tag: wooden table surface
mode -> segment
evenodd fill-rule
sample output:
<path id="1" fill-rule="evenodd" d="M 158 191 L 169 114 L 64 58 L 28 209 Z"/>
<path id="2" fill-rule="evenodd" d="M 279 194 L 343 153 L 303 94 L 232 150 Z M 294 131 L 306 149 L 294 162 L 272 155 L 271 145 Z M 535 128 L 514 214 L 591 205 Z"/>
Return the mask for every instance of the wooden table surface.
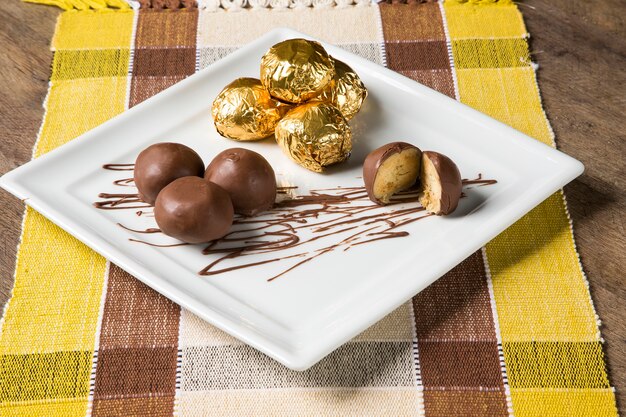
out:
<path id="1" fill-rule="evenodd" d="M 559 148 L 586 164 L 586 173 L 565 188 L 580 255 L 589 280 L 595 305 L 603 323 L 602 330 L 612 383 L 617 388 L 619 408 L 626 407 L 626 245 L 626 197 L 626 132 L 624 120 L 626 105 L 626 2 L 621 0 L 527 0 L 519 4 L 530 32 L 534 60 L 539 64 L 539 82 L 546 110 L 556 134 Z M 15 0 L 4 3 L 0 19 L 0 47 L 4 51 L 0 56 L 0 81 L 3 93 L 0 97 L 0 175 L 28 161 L 43 113 L 42 104 L 47 88 L 51 58 L 49 44 L 59 10 L 55 8 L 21 3 Z M 12 286 L 16 246 L 18 242 L 24 206 L 21 202 L 4 191 L 0 191 L 0 228 L 2 243 L 0 250 L 0 307 L 5 303 Z"/>

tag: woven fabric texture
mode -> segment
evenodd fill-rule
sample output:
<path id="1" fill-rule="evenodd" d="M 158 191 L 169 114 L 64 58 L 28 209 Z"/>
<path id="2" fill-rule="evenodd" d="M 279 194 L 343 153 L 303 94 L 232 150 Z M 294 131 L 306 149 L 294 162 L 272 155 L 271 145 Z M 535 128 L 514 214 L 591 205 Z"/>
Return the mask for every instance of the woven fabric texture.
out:
<path id="1" fill-rule="evenodd" d="M 304 373 L 291 371 L 182 309 L 95 253 L 36 212 L 26 210 L 17 261 L 15 286 L 0 327 L 0 415 L 7 416 L 231 416 L 235 415 L 388 416 L 617 416 L 615 397 L 606 372 L 599 326 L 576 248 L 563 194 L 559 192 L 406 304 Z M 234 12 L 204 8 L 157 10 L 162 2 L 139 2 L 145 7 L 134 10 L 121 0 L 44 0 L 71 10 L 60 15 L 52 44 L 55 51 L 44 119 L 33 157 L 44 154 L 192 74 L 276 26 L 288 26 L 331 42 L 438 90 L 553 146 L 554 137 L 543 109 L 527 42 L 528 35 L 520 12 L 511 1 L 392 2 L 377 4 L 329 1 L 329 7 L 297 7 L 284 13 L 257 7 Z"/>

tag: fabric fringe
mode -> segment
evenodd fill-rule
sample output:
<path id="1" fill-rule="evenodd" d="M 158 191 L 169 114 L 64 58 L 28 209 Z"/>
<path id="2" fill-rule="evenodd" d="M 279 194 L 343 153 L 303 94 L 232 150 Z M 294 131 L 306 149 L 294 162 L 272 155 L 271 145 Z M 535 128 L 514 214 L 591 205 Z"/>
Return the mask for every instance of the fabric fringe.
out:
<path id="1" fill-rule="evenodd" d="M 233 11 L 267 9 L 271 9 L 279 11 L 293 9 L 301 9 L 314 8 L 318 9 L 341 8 L 367 6 L 377 2 L 372 0 L 198 0 L 198 7 L 203 10 L 214 11 L 222 10 Z"/>
<path id="2" fill-rule="evenodd" d="M 496 4 L 503 5 L 510 5 L 514 3 L 514 1 L 512 0 L 443 0 L 447 3 L 456 4 L 461 4 L 484 5 L 492 5 Z"/>
<path id="3" fill-rule="evenodd" d="M 378 3 L 399 4 L 413 4 L 447 2 L 445 3 L 476 5 L 496 5 L 494 4 L 508 5 L 513 4 L 513 0 L 381 0 L 275 0 L 196 0 L 200 9 L 211 11 L 225 10 L 230 11 L 238 11 L 246 9 L 268 9 L 281 10 L 294 9 L 317 8 L 343 8 L 355 6 L 367 6 Z"/>
<path id="4" fill-rule="evenodd" d="M 55 6 L 65 10 L 94 10 L 98 11 L 111 10 L 144 9 L 165 9 L 174 10 L 184 8 L 193 8 L 197 7 L 204 10 L 213 11 L 223 10 L 230 11 L 268 9 L 281 10 L 315 8 L 323 9 L 332 8 L 343 8 L 355 6 L 368 6 L 374 3 L 407 4 L 415 4 L 435 2 L 441 1 L 438 0 L 307 0 L 21 0 L 25 2 Z M 485 5 L 502 4 L 513 4 L 513 0 L 442 0 L 448 3 L 459 4 Z"/>
<path id="5" fill-rule="evenodd" d="M 166 9 L 170 10 L 196 8 L 198 2 L 195 0 L 129 0 L 133 8 L 161 10 Z"/>
<path id="6" fill-rule="evenodd" d="M 515 2 L 512 0 L 377 0 L 376 3 L 397 4 L 411 4 L 434 3 L 442 3 L 464 5 L 493 5 L 497 4 L 506 5 L 510 5 Z"/>
<path id="7" fill-rule="evenodd" d="M 193 8 L 197 7 L 204 10 L 213 11 L 223 10 L 230 11 L 265 9 L 285 10 L 292 9 L 317 8 L 323 9 L 330 8 L 344 8 L 352 6 L 368 6 L 377 1 L 371 0 L 21 0 L 25 2 L 56 6 L 65 10 L 99 10 L 146 9 L 167 9 L 172 10 L 184 8 Z"/>
<path id="8" fill-rule="evenodd" d="M 121 10 L 130 9 L 130 3 L 124 0 L 21 0 L 25 2 L 59 7 L 64 10 L 95 10 L 99 11 L 108 10 Z"/>

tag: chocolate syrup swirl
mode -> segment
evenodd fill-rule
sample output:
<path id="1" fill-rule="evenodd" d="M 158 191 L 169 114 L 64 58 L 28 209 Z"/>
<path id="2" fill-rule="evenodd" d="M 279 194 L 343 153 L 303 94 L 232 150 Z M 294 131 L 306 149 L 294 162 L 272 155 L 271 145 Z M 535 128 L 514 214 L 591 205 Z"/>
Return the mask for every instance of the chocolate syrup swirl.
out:
<path id="1" fill-rule="evenodd" d="M 483 179 L 481 173 L 479 173 L 477 178 L 472 180 L 467 179 L 463 179 L 462 182 L 464 187 L 471 185 L 477 184 L 478 186 L 483 187 L 481 186 L 493 185 L 497 183 L 497 180 L 493 179 Z M 467 189 L 471 189 L 469 186 Z"/>
<path id="2" fill-rule="evenodd" d="M 133 171 L 134 169 L 134 164 L 105 164 L 101 167 L 106 170 L 117 171 Z"/>
<path id="3" fill-rule="evenodd" d="M 134 242 L 147 245 L 149 246 L 165 248 L 170 247 L 186 246 L 191 244 L 183 242 L 182 242 L 170 244 L 158 244 L 141 240 L 130 238 L 127 240 Z"/>
<path id="4" fill-rule="evenodd" d="M 130 228 L 121 224 L 122 223 L 118 223 L 116 224 L 126 230 L 136 233 L 145 234 L 162 233 L 162 231 L 158 228 L 150 228 L 143 230 L 139 230 Z"/>
<path id="5" fill-rule="evenodd" d="M 116 180 L 112 183 L 115 185 L 119 186 L 134 187 L 134 178 L 123 178 L 125 179 Z"/>
<path id="6" fill-rule="evenodd" d="M 383 207 L 370 201 L 364 187 L 341 187 L 312 190 L 307 194 L 291 197 L 297 186 L 278 187 L 278 200 L 272 209 L 257 217 L 236 217 L 231 231 L 223 238 L 208 243 L 201 252 L 213 259 L 198 275 L 213 276 L 236 270 L 272 263 L 285 263 L 285 269 L 266 280 L 272 281 L 323 255 L 336 250 L 347 251 L 364 244 L 409 236 L 409 232 L 400 229 L 410 224 L 431 216 L 422 206 L 413 204 L 418 202 L 418 190 L 408 190 L 395 195 L 392 200 L 394 204 Z M 106 210 L 148 208 L 152 206 L 143 202 L 136 193 L 122 193 L 116 194 L 100 193 L 98 197 L 105 200 L 95 202 L 94 207 Z M 476 179 L 463 179 L 464 187 L 492 185 L 498 182 L 493 179 L 483 179 L 480 173 Z M 189 245 L 185 243 L 160 244 L 131 238 L 131 241 L 157 247 L 171 247 Z M 133 170 L 133 164 L 107 164 L 102 168 L 117 171 Z M 135 233 L 146 234 L 162 233 L 157 227 L 140 230 L 130 228 L 118 223 L 120 227 Z M 116 186 L 133 187 L 132 177 L 113 181 Z M 139 209 L 135 215 L 140 216 L 150 213 Z M 324 244 L 315 241 L 330 240 Z"/>
<path id="7" fill-rule="evenodd" d="M 142 201 L 137 193 L 121 193 L 115 194 L 105 193 L 101 193 L 97 196 L 105 201 L 97 201 L 93 203 L 93 206 L 99 209 L 108 210 L 119 210 L 128 209 L 147 208 L 152 206 Z"/>

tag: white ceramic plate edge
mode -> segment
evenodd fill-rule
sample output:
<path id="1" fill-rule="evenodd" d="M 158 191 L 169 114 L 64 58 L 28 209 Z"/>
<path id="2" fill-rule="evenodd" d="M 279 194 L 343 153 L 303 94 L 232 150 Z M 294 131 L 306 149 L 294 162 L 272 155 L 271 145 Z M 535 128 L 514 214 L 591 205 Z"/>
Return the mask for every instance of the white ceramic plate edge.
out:
<path id="1" fill-rule="evenodd" d="M 207 321 L 295 370 L 304 370 L 399 306 L 408 299 L 407 292 L 417 293 L 436 279 L 414 283 L 407 282 L 407 290 L 386 293 L 377 304 L 369 306 L 367 315 L 350 316 L 350 319 L 339 322 L 323 341 L 314 348 L 281 345 L 253 328 L 229 319 L 215 310 L 207 311 L 207 306 L 190 299 L 180 290 L 137 263 L 128 255 L 107 243 L 87 227 L 73 225 L 74 221 L 67 215 L 32 196 L 19 182 L 19 175 L 48 160 L 59 157 L 61 149 L 70 149 L 110 125 L 132 118 L 133 114 L 164 100 L 194 82 L 196 76 L 218 65 L 228 65 L 229 56 L 212 66 L 186 79 L 105 123 L 82 135 L 80 140 L 74 140 L 0 177 L 0 186 L 22 199 L 30 206 L 41 213 L 99 253 L 159 292 L 193 312 Z M 405 89 L 413 89 L 449 106 L 450 110 L 466 118 L 485 123 L 507 135 L 515 134 L 524 146 L 537 152 L 549 154 L 564 167 L 553 182 L 563 186 L 583 172 L 584 167 L 580 162 L 444 95 L 419 84 L 401 75 L 356 56 L 352 57 L 362 65 L 373 68 Z M 556 191 L 552 185 L 545 184 L 543 188 L 534 189 L 524 206 L 510 207 L 509 221 L 498 224 L 498 228 L 488 235 L 481 236 L 481 240 L 490 240 Z M 310 37 L 289 29 L 275 29 L 254 42 L 233 53 L 231 57 L 246 53 L 264 39 L 285 39 L 295 37 Z M 470 240 L 463 251 L 458 252 L 454 260 L 455 265 L 483 245 Z M 442 267 L 432 273 L 437 278 L 450 269 Z M 325 45 L 332 54 L 336 47 Z"/>

